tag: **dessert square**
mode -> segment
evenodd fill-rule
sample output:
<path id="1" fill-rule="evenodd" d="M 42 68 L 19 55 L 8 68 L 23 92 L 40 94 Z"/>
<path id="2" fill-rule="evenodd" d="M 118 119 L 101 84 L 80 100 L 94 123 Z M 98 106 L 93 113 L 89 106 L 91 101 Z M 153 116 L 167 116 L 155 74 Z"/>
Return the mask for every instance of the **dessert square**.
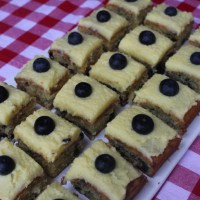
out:
<path id="1" fill-rule="evenodd" d="M 148 76 L 146 67 L 140 63 L 136 61 L 135 61 L 130 57 L 124 54 L 122 54 L 118 52 L 107 52 L 103 54 L 102 55 L 95 65 L 91 66 L 90 75 L 93 78 L 106 85 L 111 88 L 119 94 L 121 105 L 125 105 L 128 102 L 132 102 L 132 101 L 134 97 L 134 91 L 140 88 L 145 81 L 146 81 Z"/>
<path id="2" fill-rule="evenodd" d="M 186 129 L 190 123 L 199 112 L 200 110 L 200 95 L 188 87 L 174 80 L 169 78 L 165 75 L 155 74 L 152 78 L 147 81 L 140 90 L 136 91 L 136 96 L 133 102 L 140 105 L 143 107 L 148 109 L 158 117 L 164 121 L 170 126 L 176 129 L 180 134 L 184 134 Z"/>
<path id="3" fill-rule="evenodd" d="M 132 106 L 125 110 L 120 113 L 115 119 L 108 123 L 105 132 L 106 132 L 106 136 L 111 144 L 115 147 L 120 154 L 143 172 L 150 176 L 152 176 L 158 171 L 161 166 L 178 147 L 180 143 L 181 139 L 177 132 L 155 116 L 148 111 L 138 106 Z"/>
<path id="4" fill-rule="evenodd" d="M 84 152 L 79 158 L 75 159 L 65 177 L 65 181 L 70 181 L 73 185 L 78 191 L 86 196 L 91 200 L 102 199 L 106 199 L 125 200 L 132 199 L 139 191 L 143 187 L 146 182 L 146 177 L 137 170 L 118 153 L 114 148 L 100 140 L 98 140 L 93 143 L 93 145 Z"/>
<path id="5" fill-rule="evenodd" d="M 125 0 L 109 0 L 106 6 L 106 7 L 112 11 L 117 13 L 117 14 L 121 15 L 126 18 L 130 25 L 130 29 L 132 29 L 136 27 L 138 25 L 142 23 L 144 19 L 148 12 L 152 9 L 153 5 L 151 1 L 152 0 L 139 0 L 135 1 Z"/>
<path id="6" fill-rule="evenodd" d="M 80 19 L 78 26 L 78 30 L 87 34 L 93 35 L 103 40 L 103 43 L 105 50 L 112 50 L 116 48 L 120 40 L 125 34 L 126 33 L 128 28 L 128 24 L 127 20 L 123 17 L 105 8 L 101 8 L 101 9 L 93 11 L 90 16 Z"/>
<path id="7" fill-rule="evenodd" d="M 175 54 L 171 57 L 169 58 L 165 65 L 166 67 L 166 74 L 170 77 L 181 82 L 197 92 L 198 93 L 200 93 L 200 48 L 193 46 L 188 44 L 180 48 L 180 50 Z"/>
<path id="8" fill-rule="evenodd" d="M 50 199 L 54 200 L 56 199 L 58 200 L 58 199 L 62 200 L 60 199 L 73 200 L 79 200 L 79 198 L 70 192 L 62 186 L 57 182 L 55 182 L 50 185 L 48 185 L 46 189 L 35 199 L 38 200 L 52 200 Z"/>
<path id="9" fill-rule="evenodd" d="M 23 69 L 19 72 L 15 78 L 15 80 L 17 83 L 17 87 L 22 90 L 25 91 L 36 98 L 38 103 L 47 108 L 50 109 L 52 108 L 53 99 L 59 90 L 69 78 L 69 73 L 68 69 L 65 68 L 56 62 L 46 58 L 43 56 L 37 56 L 31 60 L 26 63 L 23 67 Z"/>
<path id="10" fill-rule="evenodd" d="M 189 43 L 200 48 L 200 27 L 194 31 L 194 34 L 193 32 L 189 38 Z"/>
<path id="11" fill-rule="evenodd" d="M 179 47 L 189 36 L 192 29 L 193 23 L 193 17 L 191 13 L 189 12 L 181 11 L 176 8 L 172 6 L 169 6 L 163 3 L 164 4 L 161 4 L 156 7 L 154 7 L 152 11 L 148 13 L 145 19 L 144 24 L 157 31 L 158 31 L 168 37 L 173 41 L 176 42 L 176 47 Z"/>
<path id="12" fill-rule="evenodd" d="M 174 45 L 172 41 L 166 37 L 156 31 L 153 30 L 148 27 L 142 25 L 137 27 L 126 35 L 121 41 L 119 45 L 119 50 L 133 57 L 133 58 L 147 66 L 148 68 L 154 71 L 168 58 L 169 54 L 173 52 L 173 47 Z"/>
<path id="13" fill-rule="evenodd" d="M 37 195 L 45 188 L 49 181 L 43 170 L 41 166 L 30 157 L 24 152 L 16 146 L 11 144 L 6 138 L 0 142 L 0 164 L 1 168 L 0 169 L 0 196 L 2 200 L 34 200 Z"/>
<path id="14" fill-rule="evenodd" d="M 77 74 L 70 79 L 57 94 L 54 101 L 54 106 L 57 110 L 57 114 L 65 118 L 79 126 L 87 135 L 90 139 L 94 139 L 94 138 L 105 126 L 110 117 L 115 111 L 119 103 L 118 96 L 115 92 L 93 79 L 87 76 L 81 74 Z"/>
<path id="15" fill-rule="evenodd" d="M 89 70 L 90 65 L 95 63 L 102 53 L 103 51 L 102 40 L 101 40 L 96 37 L 75 31 L 73 31 L 66 34 L 66 35 L 61 38 L 57 39 L 52 43 L 50 48 L 49 50 L 49 54 L 50 58 L 58 62 L 62 65 L 63 65 L 69 69 L 74 73 L 82 73 L 86 74 Z"/>
<path id="16" fill-rule="evenodd" d="M 14 133 L 15 137 L 18 142 L 17 145 L 38 162 L 44 169 L 47 174 L 51 177 L 56 177 L 66 166 L 70 164 L 78 152 L 81 148 L 81 143 L 82 137 L 81 130 L 77 127 L 69 122 L 59 117 L 54 113 L 48 110 L 41 108 L 28 117 L 19 125 L 15 128 Z"/>
<path id="17" fill-rule="evenodd" d="M 7 135 L 10 139 L 12 136 L 13 130 L 15 127 L 17 125 L 23 120 L 30 114 L 34 111 L 34 108 L 36 104 L 35 98 L 33 98 L 28 94 L 9 85 L 3 82 L 0 82 L 0 111 L 1 109 L 0 116 L 0 133 L 5 135 L 0 136 L 1 137 Z"/>

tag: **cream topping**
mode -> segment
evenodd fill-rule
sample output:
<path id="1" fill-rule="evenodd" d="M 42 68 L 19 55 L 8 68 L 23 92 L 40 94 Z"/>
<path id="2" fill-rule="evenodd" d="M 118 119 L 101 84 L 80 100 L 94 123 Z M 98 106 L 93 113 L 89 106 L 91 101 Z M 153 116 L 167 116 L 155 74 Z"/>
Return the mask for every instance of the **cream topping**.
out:
<path id="1" fill-rule="evenodd" d="M 198 29 L 197 28 L 193 34 L 192 33 L 189 39 L 189 41 L 191 41 L 196 42 L 200 44 L 200 26 Z"/>
<path id="2" fill-rule="evenodd" d="M 99 140 L 94 142 L 92 146 L 83 153 L 79 158 L 75 159 L 65 177 L 65 180 L 82 179 L 94 186 L 98 191 L 104 193 L 109 199 L 116 200 L 120 200 L 125 199 L 126 189 L 128 183 L 137 178 L 141 175 L 138 171 L 133 168 L 131 164 L 121 157 L 119 153 L 117 153 L 114 147 L 110 147 L 103 142 Z M 100 172 L 96 169 L 94 164 L 97 157 L 102 154 L 108 154 L 114 157 L 116 162 L 116 166 L 114 170 L 110 173 L 104 174 Z"/>
<path id="3" fill-rule="evenodd" d="M 54 100 L 54 107 L 55 107 L 62 111 L 66 111 L 72 115 L 75 116 L 80 117 L 87 120 L 91 123 L 95 122 L 96 119 L 114 103 L 118 100 L 118 97 L 116 93 L 110 89 L 91 78 L 80 74 L 77 74 L 70 79 L 57 94 Z M 92 87 L 92 91 L 91 95 L 85 98 L 81 98 L 75 95 L 74 89 L 76 85 L 81 82 L 85 82 L 89 83 Z"/>
<path id="4" fill-rule="evenodd" d="M 39 164 L 37 163 L 23 151 L 17 147 L 13 145 L 6 139 L 4 139 L 4 140 L 0 142 L 0 155 L 6 155 L 12 158 L 15 162 L 16 166 L 15 168 L 10 174 L 3 176 L 0 175 L 0 196 L 2 200 L 15 200 L 18 194 L 30 184 L 35 178 L 43 175 L 43 170 Z"/>
<path id="5" fill-rule="evenodd" d="M 183 120 L 185 115 L 191 107 L 197 105 L 197 101 L 199 101 L 200 100 L 200 96 L 188 87 L 178 82 L 177 82 L 179 86 L 179 92 L 177 95 L 170 97 L 163 95 L 159 90 L 159 86 L 160 82 L 168 77 L 164 75 L 156 74 L 149 80 L 148 80 L 140 90 L 136 91 L 136 96 L 134 100 L 134 102 L 139 103 L 148 103 L 159 107 L 166 113 L 174 116 L 181 120 Z"/>
<path id="6" fill-rule="evenodd" d="M 143 26 L 138 26 L 132 31 L 127 34 L 121 41 L 119 45 L 119 50 L 130 55 L 134 58 L 151 66 L 151 67 L 155 67 L 163 58 L 169 49 L 173 46 L 173 42 L 169 39 L 157 32 L 150 29 L 150 28 Z M 154 44 L 150 45 L 145 45 L 140 43 L 139 38 L 140 33 L 146 30 L 150 31 L 154 33 L 156 38 L 156 42 Z"/>
<path id="7" fill-rule="evenodd" d="M 63 152 L 64 148 L 66 148 L 66 145 L 70 146 L 79 137 L 80 133 L 80 129 L 76 126 L 69 122 L 59 117 L 53 113 L 43 108 L 36 111 L 31 115 L 27 117 L 27 119 L 15 128 L 14 133 L 16 138 L 21 140 L 25 144 L 33 151 L 37 153 L 43 157 L 46 161 L 50 162 L 54 162 L 57 157 Z M 52 118 L 54 120 L 55 124 L 55 128 L 49 135 L 45 135 L 45 136 L 37 134 L 34 129 L 34 124 L 37 118 L 43 116 L 48 116 Z M 67 142 L 64 141 L 69 138 L 70 142 L 65 143 Z"/>

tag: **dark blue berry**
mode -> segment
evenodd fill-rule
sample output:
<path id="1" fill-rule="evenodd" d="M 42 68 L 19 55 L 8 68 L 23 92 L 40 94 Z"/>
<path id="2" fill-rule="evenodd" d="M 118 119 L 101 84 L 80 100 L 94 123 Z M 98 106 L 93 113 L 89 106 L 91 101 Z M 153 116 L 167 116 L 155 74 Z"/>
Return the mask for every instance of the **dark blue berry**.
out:
<path id="1" fill-rule="evenodd" d="M 1 157 L 0 155 L 0 175 L 3 176 L 10 174 L 15 168 L 15 161 L 13 159 L 6 155 L 2 155 Z"/>
<path id="2" fill-rule="evenodd" d="M 115 169 L 116 163 L 115 159 L 113 158 L 114 157 L 108 154 L 102 154 L 98 156 L 95 161 L 95 165 L 96 169 L 102 173 L 109 173 L 113 171 Z"/>
<path id="3" fill-rule="evenodd" d="M 139 36 L 139 40 L 142 44 L 147 45 L 151 45 L 155 43 L 156 42 L 156 38 L 153 32 L 149 31 L 145 30 L 147 31 L 142 31 Z"/>
<path id="4" fill-rule="evenodd" d="M 41 73 L 47 72 L 50 68 L 50 64 L 48 60 L 44 58 L 40 58 L 42 57 L 38 58 L 33 62 L 33 68 L 36 72 Z"/>
<path id="5" fill-rule="evenodd" d="M 111 16 L 109 12 L 105 10 L 102 10 L 98 12 L 96 16 L 97 20 L 100 22 L 106 22 L 110 20 Z"/>
<path id="6" fill-rule="evenodd" d="M 5 87 L 1 86 L 0 87 L 0 103 L 4 102 L 7 98 L 8 100 L 9 94 L 9 93 Z"/>
<path id="7" fill-rule="evenodd" d="M 56 200 L 65 200 L 60 198 L 58 199 L 53 199 Z"/>
<path id="8" fill-rule="evenodd" d="M 35 122 L 34 127 L 35 132 L 39 135 L 48 135 L 53 131 L 55 127 L 55 123 L 53 119 L 48 116 L 42 116 L 38 118 L 37 118 Z"/>
<path id="9" fill-rule="evenodd" d="M 160 82 L 159 89 L 161 93 L 165 95 L 170 97 L 173 96 L 177 95 L 179 92 L 179 86 L 177 82 L 175 80 L 168 78 L 169 79 L 165 79 Z"/>
<path id="10" fill-rule="evenodd" d="M 192 53 L 192 54 L 190 58 L 191 63 L 196 65 L 200 65 L 200 52 L 196 52 Z"/>
<path id="11" fill-rule="evenodd" d="M 171 17 L 174 16 L 178 15 L 177 14 L 177 9 L 175 7 L 171 6 L 170 6 L 168 7 L 164 10 L 164 12 L 165 14 Z"/>
<path id="12" fill-rule="evenodd" d="M 127 65 L 127 61 L 126 57 L 122 54 L 118 53 L 116 53 L 112 55 L 109 60 L 109 64 L 112 69 L 116 70 L 120 70 L 124 69 Z"/>
<path id="13" fill-rule="evenodd" d="M 69 34 L 68 39 L 68 43 L 72 45 L 77 45 L 82 43 L 83 42 L 83 38 L 81 34 L 78 32 L 73 32 Z"/>
<path id="14" fill-rule="evenodd" d="M 127 2 L 136 2 L 138 0 L 124 0 Z"/>
<path id="15" fill-rule="evenodd" d="M 140 134 L 145 135 L 146 135 L 152 132 L 154 128 L 154 123 L 152 119 L 152 118 L 147 115 L 143 114 L 139 114 L 135 116 L 134 116 L 132 120 L 132 126 L 133 130 Z"/>
<path id="16" fill-rule="evenodd" d="M 81 82 L 77 84 L 75 88 L 75 93 L 78 97 L 85 98 L 91 95 L 92 91 L 92 88 L 90 84 L 86 82 Z"/>

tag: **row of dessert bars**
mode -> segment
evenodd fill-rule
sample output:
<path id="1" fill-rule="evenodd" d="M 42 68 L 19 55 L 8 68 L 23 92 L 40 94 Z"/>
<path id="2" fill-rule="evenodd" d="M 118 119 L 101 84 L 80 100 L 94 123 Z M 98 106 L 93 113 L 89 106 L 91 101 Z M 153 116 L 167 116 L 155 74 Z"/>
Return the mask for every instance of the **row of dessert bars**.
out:
<path id="1" fill-rule="evenodd" d="M 43 189 L 44 191 L 36 200 L 57 199 L 78 199 L 57 183 L 49 185 L 46 189 L 46 185 L 74 160 L 69 170 L 63 179 L 63 183 L 70 181 L 78 191 L 92 200 L 101 199 L 119 200 L 132 199 L 147 181 L 146 175 L 153 176 L 170 155 L 178 148 L 182 137 L 190 123 L 200 110 L 200 83 L 199 76 L 200 54 L 199 29 L 190 38 L 190 43 L 180 48 L 181 44 L 189 37 L 194 19 L 190 13 L 180 11 L 173 7 L 162 4 L 153 8 L 151 0 L 110 0 L 106 7 L 95 11 L 89 16 L 80 20 L 77 31 L 72 31 L 53 42 L 49 50 L 50 59 L 43 56 L 37 56 L 28 62 L 16 77 L 17 89 L 4 83 L 0 83 L 0 126 L 1 138 L 7 137 L 11 140 L 14 133 L 16 145 L 12 145 L 6 138 L 0 142 L 0 200 L 33 200 Z M 105 136 L 110 142 L 106 143 L 101 140 L 95 141 L 81 156 L 77 157 L 84 147 L 83 132 L 92 140 L 106 125 Z M 130 107 L 123 110 L 111 121 L 119 107 L 128 103 Z M 36 102 L 45 107 L 35 110 Z M 49 110 L 54 107 L 56 110 L 56 114 Z M 157 74 L 164 71 L 165 75 Z"/>

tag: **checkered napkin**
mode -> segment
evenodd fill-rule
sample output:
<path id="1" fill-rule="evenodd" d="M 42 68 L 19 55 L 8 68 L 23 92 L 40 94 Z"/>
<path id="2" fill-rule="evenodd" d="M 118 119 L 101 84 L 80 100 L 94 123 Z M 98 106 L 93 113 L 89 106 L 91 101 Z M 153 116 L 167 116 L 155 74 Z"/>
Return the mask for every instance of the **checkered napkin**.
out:
<path id="1" fill-rule="evenodd" d="M 0 0 L 0 81 L 3 81 L 7 79 L 13 79 L 24 63 L 25 63 L 36 55 L 47 55 L 47 50 L 52 42 L 57 38 L 63 36 L 66 32 L 75 27 L 79 19 L 89 14 L 93 10 L 104 5 L 108 0 L 25 0 Z M 200 135 L 195 141 L 182 159 L 175 168 L 159 192 L 153 200 L 200 200 Z M 180 9 L 192 12 L 195 18 L 195 29 L 200 23 L 200 0 L 154 0 L 155 5 L 156 4 L 164 2 Z"/>

